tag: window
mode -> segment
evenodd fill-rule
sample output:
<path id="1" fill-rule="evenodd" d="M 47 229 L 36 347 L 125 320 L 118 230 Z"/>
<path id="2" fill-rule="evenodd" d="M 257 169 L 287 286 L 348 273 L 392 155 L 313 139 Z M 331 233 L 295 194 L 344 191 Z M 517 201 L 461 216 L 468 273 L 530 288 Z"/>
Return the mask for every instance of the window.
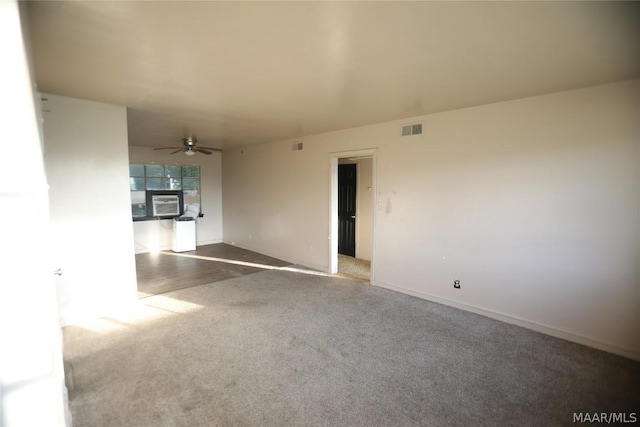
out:
<path id="1" fill-rule="evenodd" d="M 130 164 L 130 183 L 132 214 L 133 218 L 145 218 L 154 216 L 151 212 L 150 214 L 147 191 L 154 192 L 161 190 L 166 190 L 175 191 L 183 193 L 184 206 L 191 204 L 197 204 L 199 207 L 201 202 L 200 193 L 200 187 L 199 166 L 154 165 Z"/>

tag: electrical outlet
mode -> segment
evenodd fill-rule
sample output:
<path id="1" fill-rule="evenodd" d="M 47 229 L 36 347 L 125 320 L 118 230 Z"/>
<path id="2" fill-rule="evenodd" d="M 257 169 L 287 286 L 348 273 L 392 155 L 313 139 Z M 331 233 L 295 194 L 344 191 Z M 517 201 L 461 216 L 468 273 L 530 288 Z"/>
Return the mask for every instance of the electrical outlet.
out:
<path id="1" fill-rule="evenodd" d="M 461 280 L 454 280 L 454 287 L 455 289 L 459 289 L 461 288 L 460 281 Z"/>

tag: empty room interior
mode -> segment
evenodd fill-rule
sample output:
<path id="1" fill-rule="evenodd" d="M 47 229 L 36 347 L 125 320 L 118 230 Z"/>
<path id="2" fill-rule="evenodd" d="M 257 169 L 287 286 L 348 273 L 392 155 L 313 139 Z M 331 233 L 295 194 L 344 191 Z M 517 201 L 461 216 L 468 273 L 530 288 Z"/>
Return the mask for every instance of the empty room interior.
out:
<path id="1" fill-rule="evenodd" d="M 5 221 L 2 250 L 4 277 L 0 297 L 0 425 L 121 426 L 198 425 L 571 425 L 579 422 L 636 423 L 640 400 L 640 2 L 338 2 L 6 1 L 0 2 L 3 65 L 0 76 L 4 160 L 0 173 L 0 203 Z"/>

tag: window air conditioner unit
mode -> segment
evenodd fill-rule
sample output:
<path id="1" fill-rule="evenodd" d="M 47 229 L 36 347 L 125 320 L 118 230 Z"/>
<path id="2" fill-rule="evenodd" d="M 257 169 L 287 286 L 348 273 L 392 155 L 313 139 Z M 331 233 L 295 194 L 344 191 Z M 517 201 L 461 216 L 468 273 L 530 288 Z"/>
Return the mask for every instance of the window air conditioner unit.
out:
<path id="1" fill-rule="evenodd" d="M 180 201 L 178 195 L 152 195 L 152 208 L 154 217 L 176 216 L 180 215 Z"/>

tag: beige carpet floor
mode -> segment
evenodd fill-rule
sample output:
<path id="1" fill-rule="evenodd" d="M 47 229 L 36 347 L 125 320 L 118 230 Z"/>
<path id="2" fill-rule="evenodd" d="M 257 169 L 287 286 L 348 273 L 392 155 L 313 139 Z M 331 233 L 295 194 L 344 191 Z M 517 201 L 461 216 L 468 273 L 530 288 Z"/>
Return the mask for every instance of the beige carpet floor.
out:
<path id="1" fill-rule="evenodd" d="M 352 257 L 346 255 L 338 254 L 338 272 L 341 274 L 345 274 L 362 280 L 369 281 L 371 276 L 371 262 L 366 260 Z"/>
<path id="2" fill-rule="evenodd" d="M 293 269 L 265 271 L 141 299 L 136 311 L 64 329 L 64 349 L 71 410 L 75 427 L 152 426 L 573 426 L 573 413 L 637 413 L 640 403 L 640 364 L 636 362 L 457 309 L 348 280 Z"/>

